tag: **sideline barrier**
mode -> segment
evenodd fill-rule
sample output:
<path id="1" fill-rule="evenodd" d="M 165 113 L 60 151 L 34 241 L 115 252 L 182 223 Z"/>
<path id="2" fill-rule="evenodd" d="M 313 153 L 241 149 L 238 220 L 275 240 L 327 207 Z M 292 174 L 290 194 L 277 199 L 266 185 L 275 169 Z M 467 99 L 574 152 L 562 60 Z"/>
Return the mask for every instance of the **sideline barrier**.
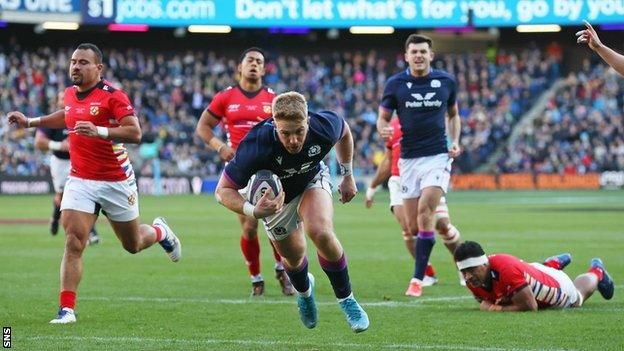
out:
<path id="1" fill-rule="evenodd" d="M 455 190 L 521 190 L 544 189 L 588 189 L 613 188 L 622 188 L 624 185 L 624 175 L 611 175 L 605 177 L 605 173 L 624 173 L 624 172 L 605 172 L 604 174 L 595 173 L 580 175 L 538 174 L 502 174 L 498 175 L 482 174 L 460 174 L 451 176 L 451 187 Z"/>
<path id="2" fill-rule="evenodd" d="M 456 174 L 451 176 L 451 189 L 456 190 L 531 190 L 550 189 L 554 190 L 595 189 L 624 189 L 624 171 L 609 171 L 609 172 L 585 174 L 586 175 L 532 174 Z M 27 177 L 9 176 L 0 176 L 0 195 L 49 194 L 54 193 L 50 176 Z M 218 182 L 216 177 L 202 179 L 198 177 L 178 176 L 180 177 L 163 177 L 160 182 L 162 195 L 213 193 Z M 140 194 L 156 194 L 156 183 L 152 177 L 138 176 L 138 186 Z M 365 191 L 370 179 L 365 177 L 357 177 L 356 182 L 360 192 Z"/>

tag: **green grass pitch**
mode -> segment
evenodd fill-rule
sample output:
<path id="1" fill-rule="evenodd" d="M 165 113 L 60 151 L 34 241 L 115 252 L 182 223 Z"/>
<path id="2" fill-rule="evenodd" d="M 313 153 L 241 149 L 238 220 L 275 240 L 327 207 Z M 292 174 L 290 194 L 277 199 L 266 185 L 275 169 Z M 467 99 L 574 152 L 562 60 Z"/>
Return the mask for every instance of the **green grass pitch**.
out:
<path id="1" fill-rule="evenodd" d="M 480 312 L 466 289 L 460 286 L 449 254 L 439 239 L 432 256 L 440 281 L 435 287 L 425 288 L 422 298 L 408 298 L 404 295 L 413 267 L 396 224 L 387 207 L 387 194 L 378 194 L 375 208 L 366 211 L 361 196 L 348 205 L 335 204 L 335 229 L 347 253 L 354 294 L 370 315 L 371 329 L 358 335 L 351 332 L 335 301 L 329 282 L 319 267 L 314 248 L 310 248 L 310 269 L 317 277 L 318 326 L 312 330 L 305 329 L 299 319 L 294 298 L 281 296 L 277 281 L 272 278 L 272 257 L 264 230 L 260 229 L 262 269 L 266 281 L 266 297 L 258 299 L 249 298 L 250 284 L 239 248 L 239 227 L 234 215 L 216 204 L 212 196 L 141 197 L 142 220 L 149 223 L 156 215 L 164 215 L 183 242 L 183 260 L 176 264 L 171 262 L 158 245 L 134 256 L 125 252 L 103 218 L 97 223 L 103 242 L 87 249 L 84 256 L 84 276 L 78 293 L 77 310 L 78 323 L 71 325 L 48 325 L 58 305 L 58 271 L 63 249 L 63 233 L 52 238 L 45 224 L 7 224 L 7 219 L 47 219 L 51 210 L 51 197 L 0 197 L 0 261 L 2 265 L 0 289 L 0 323 L 12 328 L 13 349 L 21 350 L 436 350 L 624 350 L 624 191 L 540 192 L 455 192 L 448 196 L 453 223 L 461 230 L 462 238 L 479 241 L 488 253 L 507 252 L 529 261 L 539 261 L 548 256 L 564 252 L 572 253 L 574 262 L 565 270 L 572 277 L 585 272 L 592 257 L 601 256 L 616 283 L 616 293 L 612 301 L 606 301 L 597 293 L 580 309 L 508 314 Z"/>

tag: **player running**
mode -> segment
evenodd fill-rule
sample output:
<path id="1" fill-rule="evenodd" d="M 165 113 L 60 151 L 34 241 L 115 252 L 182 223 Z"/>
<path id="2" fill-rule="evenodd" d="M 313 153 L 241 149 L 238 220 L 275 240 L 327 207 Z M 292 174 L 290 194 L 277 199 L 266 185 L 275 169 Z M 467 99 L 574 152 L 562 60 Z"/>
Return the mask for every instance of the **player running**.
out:
<path id="1" fill-rule="evenodd" d="M 61 214 L 60 206 L 63 194 L 63 190 L 71 169 L 70 161 L 68 135 L 67 129 L 38 128 L 35 135 L 35 147 L 43 152 L 51 151 L 50 160 L 50 171 L 55 194 L 53 201 L 53 214 L 50 223 L 50 231 L 52 235 L 57 235 L 58 231 Z M 94 226 L 89 233 L 88 245 L 94 245 L 99 243 L 100 239 Z M 64 108 L 64 95 L 62 92 L 58 94 L 57 104 L 59 108 Z"/>
<path id="2" fill-rule="evenodd" d="M 238 65 L 239 79 L 239 84 L 233 87 L 229 87 L 217 94 L 201 116 L 196 129 L 197 134 L 210 146 L 217 152 L 224 161 L 229 162 L 234 156 L 236 150 L 241 141 L 251 128 L 261 121 L 271 117 L 271 105 L 276 93 L 261 84 L 265 71 L 265 56 L 262 50 L 256 47 L 251 47 L 243 52 Z M 262 296 L 264 292 L 264 281 L 260 271 L 260 246 L 257 234 L 258 222 L 255 218 L 239 215 L 239 220 L 242 232 L 240 239 L 240 246 L 250 275 L 252 286 L 252 296 Z M 294 295 L 295 291 L 286 274 L 279 254 L 272 246 L 275 260 L 275 275 L 281 286 L 284 295 Z M 223 123 L 228 137 L 228 144 L 214 135 L 214 129 L 219 123 Z"/>
<path id="3" fill-rule="evenodd" d="M 158 242 L 174 262 L 181 260 L 181 243 L 162 217 L 155 218 L 152 225 L 140 224 L 137 187 L 133 169 L 123 142 L 138 143 L 141 139 L 141 130 L 133 108 L 126 94 L 101 78 L 103 66 L 101 50 L 93 44 L 83 43 L 78 46 L 71 56 L 69 71 L 73 86 L 66 89 L 64 95 L 64 108 L 44 117 L 28 118 L 20 112 L 14 111 L 8 114 L 8 121 L 21 127 L 67 128 L 69 133 L 69 151 L 71 159 L 71 172 L 66 184 L 61 206 L 61 221 L 66 235 L 65 248 L 60 271 L 60 306 L 58 314 L 50 323 L 63 324 L 76 322 L 75 305 L 77 289 L 82 277 L 82 255 L 89 237 L 89 232 L 96 221 L 100 210 L 106 215 L 115 233 L 127 251 L 134 254 L 147 248 Z"/>
<path id="4" fill-rule="evenodd" d="M 367 208 L 373 207 L 374 197 L 378 187 L 388 178 L 388 186 L 390 194 L 390 209 L 401 226 L 403 237 L 407 248 L 412 257 L 416 259 L 414 237 L 409 233 L 406 222 L 405 213 L 401 196 L 401 189 L 398 163 L 400 156 L 400 140 L 402 135 L 398 118 L 393 118 L 390 125 L 393 129 L 393 136 L 386 141 L 386 152 L 383 159 L 379 165 L 366 193 L 365 203 Z M 445 197 L 442 197 L 435 211 L 435 227 L 452 256 L 454 251 L 460 243 L 460 233 L 456 227 L 451 224 Z M 437 279 L 432 264 L 428 263 L 422 283 L 423 287 L 432 285 L 437 283 Z M 460 284 L 465 286 L 465 282 L 460 273 Z"/>
<path id="5" fill-rule="evenodd" d="M 571 255 L 565 254 L 551 257 L 542 264 L 538 263 L 527 263 L 511 255 L 505 254 L 498 254 L 486 256 L 480 245 L 476 242 L 466 241 L 455 250 L 455 258 L 457 266 L 465 276 L 468 288 L 480 303 L 480 309 L 484 311 L 501 311 L 505 312 L 534 311 L 539 309 L 554 308 L 580 307 L 597 289 L 607 301 L 614 296 L 614 284 L 612 279 L 599 258 L 592 258 L 588 272 L 580 275 L 573 281 L 561 270 L 571 262 Z"/>
<path id="6" fill-rule="evenodd" d="M 409 66 L 406 70 L 390 77 L 385 86 L 377 121 L 377 130 L 386 141 L 393 137 L 393 128 L 389 125 L 393 112 L 397 112 L 403 135 L 401 139 L 401 152 L 399 163 L 402 196 L 409 235 L 416 235 L 416 256 L 414 273 L 406 292 L 408 296 L 422 296 L 422 282 L 432 249 L 435 243 L 435 229 L 434 215 L 441 198 L 447 191 L 449 183 L 452 159 L 460 154 L 459 140 L 461 128 L 456 99 L 457 88 L 455 78 L 447 72 L 430 68 L 434 55 L 432 49 L 432 40 L 424 35 L 412 34 L 405 41 L 405 59 Z M 447 131 L 450 139 L 450 146 L 447 146 Z"/>
<path id="7" fill-rule="evenodd" d="M 330 281 L 339 304 L 352 330 L 360 333 L 369 327 L 369 317 L 354 298 L 351 288 L 345 253 L 333 230 L 333 209 L 330 179 L 327 168 L 322 161 L 335 144 L 343 179 L 339 187 L 342 203 L 350 202 L 357 192 L 352 172 L 353 140 L 347 123 L 333 112 L 325 111 L 318 113 L 308 112 L 306 99 L 297 92 L 288 92 L 277 96 L 273 102 L 273 118 L 259 124 L 253 128 L 240 144 L 235 157 L 227 165 L 220 179 L 216 192 L 217 199 L 230 210 L 254 218 L 262 218 L 268 235 L 281 255 L 289 278 L 298 293 L 298 306 L 301 319 L 306 328 L 315 328 L 318 318 L 314 292 L 314 278 L 308 271 L 305 231 L 317 249 L 319 262 Z M 263 169 L 269 169 L 281 179 L 283 190 L 273 199 L 269 198 L 270 190 L 254 205 L 246 201 L 237 191 L 245 186 L 253 174 Z"/>

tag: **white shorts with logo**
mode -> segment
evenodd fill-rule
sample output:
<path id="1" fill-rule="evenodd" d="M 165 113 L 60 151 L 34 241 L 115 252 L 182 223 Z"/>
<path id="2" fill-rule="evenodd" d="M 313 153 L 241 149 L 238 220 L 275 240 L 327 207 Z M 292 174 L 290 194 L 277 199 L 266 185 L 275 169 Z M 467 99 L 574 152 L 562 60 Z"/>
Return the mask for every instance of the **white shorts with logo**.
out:
<path id="1" fill-rule="evenodd" d="M 450 179 L 451 164 L 453 160 L 445 153 L 435 155 L 408 159 L 400 158 L 398 163 L 401 176 L 401 190 L 403 199 L 417 198 L 421 196 L 422 189 L 429 187 L 440 187 L 446 194 Z"/>
<path id="2" fill-rule="evenodd" d="M 55 156 L 51 154 L 50 161 L 50 170 L 54 189 L 56 193 L 63 193 L 64 189 L 66 183 L 71 169 L 71 164 L 69 159 L 62 159 Z"/>
<path id="3" fill-rule="evenodd" d="M 541 271 L 545 273 L 557 281 L 560 285 L 561 293 L 566 295 L 568 297 L 561 300 L 561 305 L 552 307 L 575 307 L 580 306 L 583 302 L 579 292 L 574 285 L 573 281 L 571 279 L 564 271 L 555 269 L 544 265 L 540 263 L 531 263 L 532 266 Z"/>
<path id="4" fill-rule="evenodd" d="M 133 220 L 139 217 L 138 195 L 136 181 L 134 178 L 129 179 L 122 181 L 102 181 L 83 179 L 70 176 L 65 186 L 65 190 L 61 204 L 61 210 L 69 209 L 84 212 L 95 214 L 99 214 L 100 208 L 110 220 L 120 222 L 125 222 Z"/>
<path id="5" fill-rule="evenodd" d="M 285 239 L 298 228 L 302 220 L 299 216 L 298 212 L 303 196 L 308 189 L 319 188 L 326 190 L 332 197 L 332 186 L 329 175 L 328 168 L 322 164 L 321 169 L 307 185 L 304 191 L 299 195 L 293 199 L 287 204 L 285 204 L 281 212 L 272 216 L 266 217 L 262 221 L 268 236 L 271 240 L 278 241 Z"/>

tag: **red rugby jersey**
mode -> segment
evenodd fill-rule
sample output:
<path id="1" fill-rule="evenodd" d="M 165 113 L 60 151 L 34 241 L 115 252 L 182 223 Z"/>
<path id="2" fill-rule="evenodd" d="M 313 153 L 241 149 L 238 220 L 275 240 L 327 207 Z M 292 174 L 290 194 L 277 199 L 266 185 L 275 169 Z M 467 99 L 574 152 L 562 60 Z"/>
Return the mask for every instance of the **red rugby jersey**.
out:
<path id="1" fill-rule="evenodd" d="M 105 181 L 119 181 L 133 178 L 134 174 L 127 151 L 123 143 L 117 142 L 96 137 L 91 137 L 74 134 L 74 128 L 77 121 L 91 121 L 95 126 L 110 127 L 116 127 L 120 125 L 120 120 L 127 116 L 135 116 L 135 111 L 126 94 L 121 90 L 114 88 L 109 81 L 101 80 L 95 87 L 86 92 L 80 93 L 75 86 L 67 88 L 64 95 L 65 115 L 65 121 L 69 134 L 71 162 L 71 176 L 85 179 Z"/>
<path id="2" fill-rule="evenodd" d="M 401 150 L 400 142 L 402 137 L 402 133 L 399 119 L 395 117 L 391 120 L 390 125 L 393 129 L 393 137 L 386 142 L 386 147 L 392 150 L 391 169 L 391 176 L 399 176 L 399 169 L 398 164 L 400 156 Z"/>
<path id="3" fill-rule="evenodd" d="M 246 92 L 238 85 L 233 87 L 229 87 L 217 93 L 209 105 L 207 109 L 212 115 L 221 120 L 225 127 L 229 146 L 235 150 L 249 130 L 259 122 L 272 116 L 272 102 L 276 94 L 269 88 L 264 87 L 255 92 Z"/>
<path id="4" fill-rule="evenodd" d="M 478 300 L 485 300 L 493 303 L 508 304 L 515 293 L 526 286 L 530 288 L 533 295 L 536 299 L 539 308 L 558 307 L 564 307 L 570 297 L 562 291 L 559 282 L 554 278 L 531 265 L 511 255 L 505 254 L 496 254 L 488 257 L 492 276 L 492 291 L 487 291 L 480 287 L 475 287 L 468 283 L 467 286 Z"/>

